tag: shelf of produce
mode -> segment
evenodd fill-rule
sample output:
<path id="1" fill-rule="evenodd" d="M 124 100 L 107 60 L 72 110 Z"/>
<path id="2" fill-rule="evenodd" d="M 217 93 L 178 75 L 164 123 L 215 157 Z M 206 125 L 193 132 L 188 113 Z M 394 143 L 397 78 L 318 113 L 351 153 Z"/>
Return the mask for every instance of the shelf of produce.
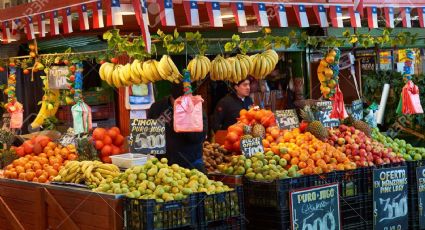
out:
<path id="1" fill-rule="evenodd" d="M 27 229 L 32 229 L 36 230 L 47 229 L 44 221 L 42 194 L 42 185 L 35 183 L 30 183 L 16 180 L 0 179 L 0 225 L 2 229 L 14 229 L 18 230 Z"/>
<path id="2" fill-rule="evenodd" d="M 43 190 L 44 198 L 46 205 L 46 213 L 48 226 L 54 229 L 61 229 L 66 226 L 75 226 L 71 229 L 123 229 L 123 215 L 122 202 L 119 196 L 93 192 L 82 188 L 77 188 L 65 186 L 46 184 Z"/>

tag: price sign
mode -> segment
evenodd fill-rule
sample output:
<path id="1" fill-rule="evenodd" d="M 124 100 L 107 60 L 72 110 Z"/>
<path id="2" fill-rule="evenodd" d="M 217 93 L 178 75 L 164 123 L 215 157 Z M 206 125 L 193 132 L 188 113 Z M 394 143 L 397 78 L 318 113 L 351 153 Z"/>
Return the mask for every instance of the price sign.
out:
<path id="1" fill-rule="evenodd" d="M 166 150 L 165 131 L 165 125 L 158 120 L 152 119 L 130 119 L 130 128 L 129 145 L 133 153 L 154 154 L 165 154 Z"/>
<path id="2" fill-rule="evenodd" d="M 67 146 L 71 144 L 74 145 L 76 144 L 76 139 L 74 135 L 72 134 L 64 134 L 66 135 L 62 135 L 58 142 L 63 146 Z"/>
<path id="3" fill-rule="evenodd" d="M 299 120 L 295 109 L 290 109 L 292 110 L 278 110 L 275 112 L 276 122 L 281 129 L 291 129 L 299 127 Z"/>
<path id="4" fill-rule="evenodd" d="M 352 102 L 352 106 L 351 113 L 354 119 L 357 120 L 362 120 L 363 118 L 363 104 L 362 100 L 356 100 Z"/>
<path id="5" fill-rule="evenodd" d="M 340 122 L 338 119 L 330 118 L 330 116 L 332 109 L 332 102 L 330 101 L 324 101 L 322 102 L 317 102 L 316 106 L 318 110 L 317 114 L 316 115 L 320 122 L 326 127 L 332 127 L 339 126 Z"/>
<path id="6" fill-rule="evenodd" d="M 339 191 L 338 183 L 325 185 L 290 192 L 291 214 L 292 229 L 305 230 L 332 230 L 341 229 L 340 220 Z"/>
<path id="7" fill-rule="evenodd" d="M 5 112 L 2 117 L 3 118 L 2 121 L 2 129 L 4 130 L 8 130 L 9 132 L 10 128 L 10 124 L 11 118 L 9 113 Z"/>
<path id="8" fill-rule="evenodd" d="M 49 69 L 48 77 L 49 87 L 51 89 L 68 89 L 69 83 L 68 85 L 67 78 L 66 78 L 69 73 L 69 70 L 67 66 L 55 66 Z"/>
<path id="9" fill-rule="evenodd" d="M 388 230 L 392 229 L 397 230 L 401 230 L 408 229 L 408 214 L 407 187 L 407 167 L 376 169 L 373 172 L 373 200 L 374 218 L 373 225 L 375 230 Z"/>
<path id="10" fill-rule="evenodd" d="M 264 153 L 264 149 L 262 143 L 262 138 L 258 137 L 254 138 L 246 139 L 243 139 L 241 140 L 240 147 L 242 154 L 248 157 L 249 157 L 255 154 L 256 153 Z"/>
<path id="11" fill-rule="evenodd" d="M 425 228 L 425 214 L 424 210 L 425 194 L 425 166 L 421 166 L 423 167 L 417 167 L 416 170 L 417 182 L 418 196 L 419 224 L 420 229 L 421 229 Z"/>

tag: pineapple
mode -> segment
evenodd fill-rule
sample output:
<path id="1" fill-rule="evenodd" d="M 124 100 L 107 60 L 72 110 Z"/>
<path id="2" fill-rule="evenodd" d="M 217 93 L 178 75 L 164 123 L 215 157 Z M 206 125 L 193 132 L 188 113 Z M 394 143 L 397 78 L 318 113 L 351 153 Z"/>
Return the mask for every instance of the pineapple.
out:
<path id="1" fill-rule="evenodd" d="M 355 118 L 350 114 L 348 118 L 344 120 L 344 124 L 351 126 L 352 126 L 357 129 L 363 132 L 369 137 L 371 136 L 372 131 L 371 127 L 365 122 L 360 120 L 353 119 Z"/>
<path id="2" fill-rule="evenodd" d="M 310 106 L 305 106 L 303 111 L 302 109 L 301 111 L 301 115 L 302 119 L 308 123 L 306 130 L 306 131 L 311 133 L 312 134 L 317 138 L 321 140 L 325 140 L 329 135 L 327 128 L 323 126 L 323 125 L 320 121 L 316 120 L 312 111 L 311 110 Z"/>
<path id="3" fill-rule="evenodd" d="M 252 134 L 250 134 L 254 137 L 259 137 L 264 138 L 266 133 L 265 127 L 263 125 L 256 123 L 255 123 L 252 128 Z"/>

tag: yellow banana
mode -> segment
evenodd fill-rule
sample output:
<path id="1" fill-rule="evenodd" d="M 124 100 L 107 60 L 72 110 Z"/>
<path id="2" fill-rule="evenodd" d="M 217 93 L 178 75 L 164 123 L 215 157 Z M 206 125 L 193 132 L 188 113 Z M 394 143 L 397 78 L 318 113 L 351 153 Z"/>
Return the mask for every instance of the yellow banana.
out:
<path id="1" fill-rule="evenodd" d="M 141 77 L 138 71 L 137 66 L 140 65 L 140 61 L 137 59 L 135 59 L 130 66 L 130 80 L 133 84 L 137 84 L 136 85 L 141 83 Z"/>
<path id="2" fill-rule="evenodd" d="M 108 84 L 112 86 L 113 84 L 112 77 L 113 71 L 115 67 L 116 66 L 112 63 L 106 63 L 104 64 L 105 66 L 103 71 L 105 75 L 105 80 Z"/>
<path id="3" fill-rule="evenodd" d="M 60 103 L 59 99 L 60 93 L 60 91 L 56 89 L 49 89 L 48 82 L 46 78 L 43 82 L 46 89 L 49 90 L 49 94 L 44 96 L 48 97 L 47 98 L 47 99 L 42 101 L 42 104 L 39 112 L 37 116 L 31 124 L 31 127 L 34 129 L 39 127 L 43 125 L 45 119 L 51 117 L 55 115 L 58 109 Z"/>
<path id="4" fill-rule="evenodd" d="M 160 75 L 164 80 L 168 80 L 171 81 L 170 78 L 171 80 L 170 76 L 172 75 L 173 71 L 172 67 L 169 65 L 167 55 L 163 55 L 159 62 L 158 67 L 158 71 Z"/>

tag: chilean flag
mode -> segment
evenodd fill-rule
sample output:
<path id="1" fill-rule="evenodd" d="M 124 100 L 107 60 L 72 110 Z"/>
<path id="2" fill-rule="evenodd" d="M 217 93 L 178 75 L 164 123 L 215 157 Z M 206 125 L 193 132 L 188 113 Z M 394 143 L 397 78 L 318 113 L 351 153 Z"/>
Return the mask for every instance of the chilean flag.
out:
<path id="1" fill-rule="evenodd" d="M 26 25 L 25 25 L 27 37 L 28 40 L 32 40 L 35 39 L 35 34 L 33 21 L 32 16 L 28 16 L 26 19 Z"/>
<path id="2" fill-rule="evenodd" d="M 425 26 L 425 7 L 419 7 L 418 6 L 417 11 L 419 18 L 420 25 L 423 29 Z"/>
<path id="3" fill-rule="evenodd" d="M 266 7 L 264 3 L 253 3 L 253 6 L 255 14 L 257 18 L 258 25 L 264 27 L 269 27 L 269 23 L 267 14 Z"/>
<path id="4" fill-rule="evenodd" d="M 332 25 L 332 27 L 342 28 L 343 26 L 342 11 L 342 7 L 340 6 L 330 6 L 330 13 Z"/>
<path id="5" fill-rule="evenodd" d="M 183 4 L 186 15 L 187 20 L 189 25 L 194 26 L 200 26 L 199 13 L 198 3 L 195 1 L 184 1 Z"/>
<path id="6" fill-rule="evenodd" d="M 394 8 L 392 7 L 388 7 L 384 9 L 385 13 L 386 27 L 390 28 L 394 28 Z"/>
<path id="7" fill-rule="evenodd" d="M 208 15 L 210 22 L 210 24 L 214 27 L 223 27 L 223 23 L 222 21 L 220 7 L 220 3 L 218 2 L 206 2 L 206 4 Z"/>
<path id="8" fill-rule="evenodd" d="M 58 11 L 54 11 L 50 13 L 50 36 L 59 35 L 59 26 Z"/>
<path id="9" fill-rule="evenodd" d="M 15 19 L 13 20 L 12 21 L 12 35 L 16 35 L 21 25 L 21 23 L 20 19 Z"/>
<path id="10" fill-rule="evenodd" d="M 235 17 L 235 20 L 238 27 L 243 27 L 247 26 L 246 13 L 245 15 L 244 3 L 242 2 L 239 2 L 235 3 L 231 3 L 232 10 Z"/>
<path id="11" fill-rule="evenodd" d="M 123 18 L 122 18 L 120 2 L 119 0 L 111 0 L 107 2 L 110 4 L 107 8 L 107 26 L 114 26 L 123 25 Z"/>
<path id="12" fill-rule="evenodd" d="M 354 28 L 362 27 L 361 26 L 361 13 L 353 7 L 349 7 L 350 18 L 351 26 Z"/>
<path id="13" fill-rule="evenodd" d="M 46 27 L 46 21 L 47 23 L 44 12 L 43 14 L 38 15 L 38 24 L 37 22 L 39 37 L 45 37 L 47 32 Z"/>
<path id="14" fill-rule="evenodd" d="M 354 11 L 356 11 L 361 15 L 359 16 L 363 16 L 364 15 L 363 10 L 363 5 L 364 7 L 363 0 L 354 0 Z"/>
<path id="15" fill-rule="evenodd" d="M 145 8 L 145 5 L 143 0 L 134 0 L 133 3 L 133 7 L 135 12 L 136 18 L 141 30 L 144 41 L 145 46 L 145 50 L 149 53 L 151 52 L 151 37 L 148 26 L 148 22 L 145 19 L 144 15 L 146 14 L 147 8 Z"/>
<path id="16" fill-rule="evenodd" d="M 176 26 L 172 0 L 159 0 L 160 9 L 161 11 L 160 15 L 161 21 L 162 26 Z"/>
<path id="17" fill-rule="evenodd" d="M 326 10 L 324 6 L 322 5 L 316 5 L 314 6 L 313 7 L 314 11 L 320 26 L 321 27 L 328 27 L 329 25 L 327 18 Z"/>
<path id="18" fill-rule="evenodd" d="M 68 34 L 73 32 L 72 23 L 72 17 L 71 8 L 68 7 L 62 11 L 62 22 L 63 26 L 64 34 Z"/>
<path id="19" fill-rule="evenodd" d="M 86 4 L 82 4 L 79 8 L 79 14 L 80 30 L 89 30 L 89 22 L 87 10 L 87 6 Z"/>
<path id="20" fill-rule="evenodd" d="M 100 0 L 94 3 L 93 4 L 93 28 L 98 29 L 98 28 L 102 28 L 104 27 L 103 14 L 102 1 Z"/>
<path id="21" fill-rule="evenodd" d="M 142 10 L 142 12 L 144 19 L 146 25 L 150 25 L 149 17 L 148 12 L 148 4 L 146 0 L 141 0 L 141 4 L 143 4 L 142 7 L 143 5 Z"/>
<path id="22" fill-rule="evenodd" d="M 374 7 L 370 7 L 367 9 L 368 17 L 368 24 L 369 28 L 378 28 L 377 10 L 377 7 L 373 6 Z"/>
<path id="23" fill-rule="evenodd" d="M 9 23 L 8 21 L 4 21 L 2 24 L 2 32 L 3 36 L 2 41 L 3 44 L 6 44 L 11 42 L 11 32 L 9 27 Z"/>
<path id="24" fill-rule="evenodd" d="M 411 18 L 410 11 L 411 11 L 410 7 L 404 7 L 406 8 L 401 8 L 401 14 L 403 26 L 404 27 L 410 28 L 411 26 Z"/>
<path id="25" fill-rule="evenodd" d="M 308 18 L 306 13 L 306 9 L 304 5 L 295 5 L 294 8 L 298 22 L 300 27 L 309 27 L 309 25 Z"/>
<path id="26" fill-rule="evenodd" d="M 277 12 L 277 17 L 279 25 L 279 27 L 288 27 L 288 24 L 286 10 L 285 5 L 281 4 L 279 4 L 275 6 L 275 12 Z"/>

